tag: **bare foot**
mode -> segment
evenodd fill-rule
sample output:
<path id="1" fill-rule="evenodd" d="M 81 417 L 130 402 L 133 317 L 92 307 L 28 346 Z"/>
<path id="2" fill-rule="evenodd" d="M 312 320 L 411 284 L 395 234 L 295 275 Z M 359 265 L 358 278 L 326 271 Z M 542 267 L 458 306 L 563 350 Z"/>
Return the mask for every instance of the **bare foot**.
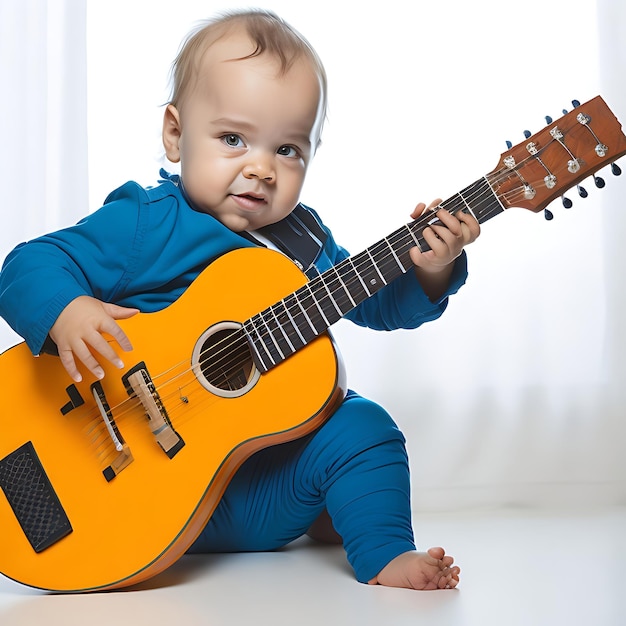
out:
<path id="1" fill-rule="evenodd" d="M 453 565 L 454 559 L 450 556 L 446 556 L 443 547 L 434 547 L 425 552 L 418 552 L 412 551 L 401 554 L 385 566 L 377 576 L 370 580 L 368 584 L 378 584 L 386 586 L 408 588 L 420 590 L 450 589 L 456 587 L 459 582 L 460 567 Z"/>

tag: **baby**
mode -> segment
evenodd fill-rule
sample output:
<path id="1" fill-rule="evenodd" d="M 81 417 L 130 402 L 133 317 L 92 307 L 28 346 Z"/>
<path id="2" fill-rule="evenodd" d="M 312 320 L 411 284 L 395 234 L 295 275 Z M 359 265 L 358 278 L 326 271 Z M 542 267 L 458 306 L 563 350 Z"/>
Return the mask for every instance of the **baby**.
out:
<path id="1" fill-rule="evenodd" d="M 122 368 L 119 350 L 132 351 L 131 341 L 116 322 L 138 313 L 159 310 L 174 302 L 209 263 L 232 249 L 262 245 L 274 246 L 297 261 L 307 272 L 324 271 L 349 256 L 315 212 L 299 202 L 306 172 L 319 144 L 326 113 L 327 89 L 325 71 L 315 51 L 300 34 L 271 12 L 253 10 L 224 14 L 189 36 L 174 64 L 172 97 L 164 112 L 162 138 L 168 161 L 180 164 L 180 175 L 166 174 L 158 186 L 145 189 L 131 181 L 112 193 L 101 208 L 76 225 L 18 246 L 8 257 L 0 275 L 0 313 L 26 341 L 33 353 L 57 352 L 70 377 L 79 382 L 85 374 L 103 378 L 102 359 Z M 403 436 L 385 409 L 350 390 L 339 407 L 318 430 L 295 441 L 266 448 L 247 459 L 230 482 L 214 514 L 189 551 L 198 552 L 273 550 L 307 533 L 318 540 L 341 541 L 359 582 L 418 589 L 454 588 L 458 583 L 460 570 L 439 546 L 423 552 L 416 551 L 411 523 L 409 466 Z M 417 204 L 412 219 L 431 209 L 438 219 L 422 233 L 430 250 L 410 249 L 413 267 L 345 315 L 355 323 L 377 329 L 414 328 L 443 314 L 449 297 L 466 281 L 465 247 L 479 236 L 479 225 L 470 214 L 453 215 L 433 205 Z"/>

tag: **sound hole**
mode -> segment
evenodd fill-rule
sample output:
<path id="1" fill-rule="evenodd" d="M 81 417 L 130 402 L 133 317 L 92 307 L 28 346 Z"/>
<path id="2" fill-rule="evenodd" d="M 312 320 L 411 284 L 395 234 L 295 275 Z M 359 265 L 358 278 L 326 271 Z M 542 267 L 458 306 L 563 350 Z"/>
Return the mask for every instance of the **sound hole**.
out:
<path id="1" fill-rule="evenodd" d="M 221 322 L 206 330 L 198 340 L 194 348 L 192 359 L 193 370 L 199 382 L 208 390 L 217 395 L 225 397 L 236 397 L 244 394 L 255 384 L 260 375 L 253 362 L 249 345 L 244 335 L 241 325 L 235 322 Z"/>

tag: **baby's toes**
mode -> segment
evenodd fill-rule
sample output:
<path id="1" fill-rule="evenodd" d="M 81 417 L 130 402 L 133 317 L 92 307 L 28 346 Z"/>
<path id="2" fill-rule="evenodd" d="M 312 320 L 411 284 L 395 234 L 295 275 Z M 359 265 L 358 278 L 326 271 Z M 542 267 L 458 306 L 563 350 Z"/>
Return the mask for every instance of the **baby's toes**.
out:
<path id="1" fill-rule="evenodd" d="M 430 557 L 435 559 L 436 560 L 440 561 L 445 558 L 445 552 L 443 548 L 439 547 L 430 547 L 427 552 Z"/>
<path id="2" fill-rule="evenodd" d="M 437 585 L 439 589 L 446 589 L 451 588 L 450 586 L 452 579 L 453 581 L 451 574 L 446 574 L 448 575 L 443 575 L 439 578 L 438 583 Z"/>
<path id="3" fill-rule="evenodd" d="M 445 555 L 441 560 L 443 566 L 446 567 L 451 567 L 454 562 L 454 558 L 448 555 Z"/>
<path id="4" fill-rule="evenodd" d="M 458 579 L 452 578 L 451 578 L 445 588 L 447 589 L 451 589 L 455 588 L 458 584 L 459 583 Z"/>

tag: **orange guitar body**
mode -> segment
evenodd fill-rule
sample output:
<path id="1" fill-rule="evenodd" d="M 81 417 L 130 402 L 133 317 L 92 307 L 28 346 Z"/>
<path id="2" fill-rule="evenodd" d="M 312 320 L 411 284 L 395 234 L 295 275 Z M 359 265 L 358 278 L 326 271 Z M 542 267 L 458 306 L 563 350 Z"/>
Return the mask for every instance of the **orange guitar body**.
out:
<path id="1" fill-rule="evenodd" d="M 115 448 L 114 440 L 87 380 L 73 387 L 85 403 L 77 407 L 67 389 L 72 383 L 56 356 L 33 357 L 24 343 L 7 350 L 0 358 L 0 378 L 4 381 L 0 406 L 0 463 L 30 441 L 72 530 L 38 553 L 34 550 L 16 514 L 34 486 L 32 477 L 24 477 L 19 463 L 7 469 L 18 493 L 11 502 L 0 490 L 0 572 L 10 578 L 33 587 L 61 591 L 84 591 L 120 588 L 147 579 L 168 567 L 188 549 L 208 521 L 231 477 L 244 460 L 259 449 L 302 436 L 322 424 L 341 402 L 346 391 L 339 357 L 330 335 L 324 334 L 252 382 L 242 392 L 215 394 L 200 382 L 192 363 L 192 351 L 205 330 L 224 321 L 242 322 L 306 283 L 305 277 L 286 257 L 266 249 L 241 249 L 226 255 L 209 266 L 176 302 L 159 313 L 141 314 L 120 323 L 135 347 L 132 353 L 120 353 L 128 368 L 123 371 L 105 365 L 106 377 L 100 382 L 115 425 L 124 441 L 124 451 Z M 170 458 L 155 438 L 145 408 L 122 382 L 123 373 L 139 362 L 145 362 L 174 432 L 184 442 Z M 109 467 L 118 467 L 114 476 L 104 476 Z"/>

